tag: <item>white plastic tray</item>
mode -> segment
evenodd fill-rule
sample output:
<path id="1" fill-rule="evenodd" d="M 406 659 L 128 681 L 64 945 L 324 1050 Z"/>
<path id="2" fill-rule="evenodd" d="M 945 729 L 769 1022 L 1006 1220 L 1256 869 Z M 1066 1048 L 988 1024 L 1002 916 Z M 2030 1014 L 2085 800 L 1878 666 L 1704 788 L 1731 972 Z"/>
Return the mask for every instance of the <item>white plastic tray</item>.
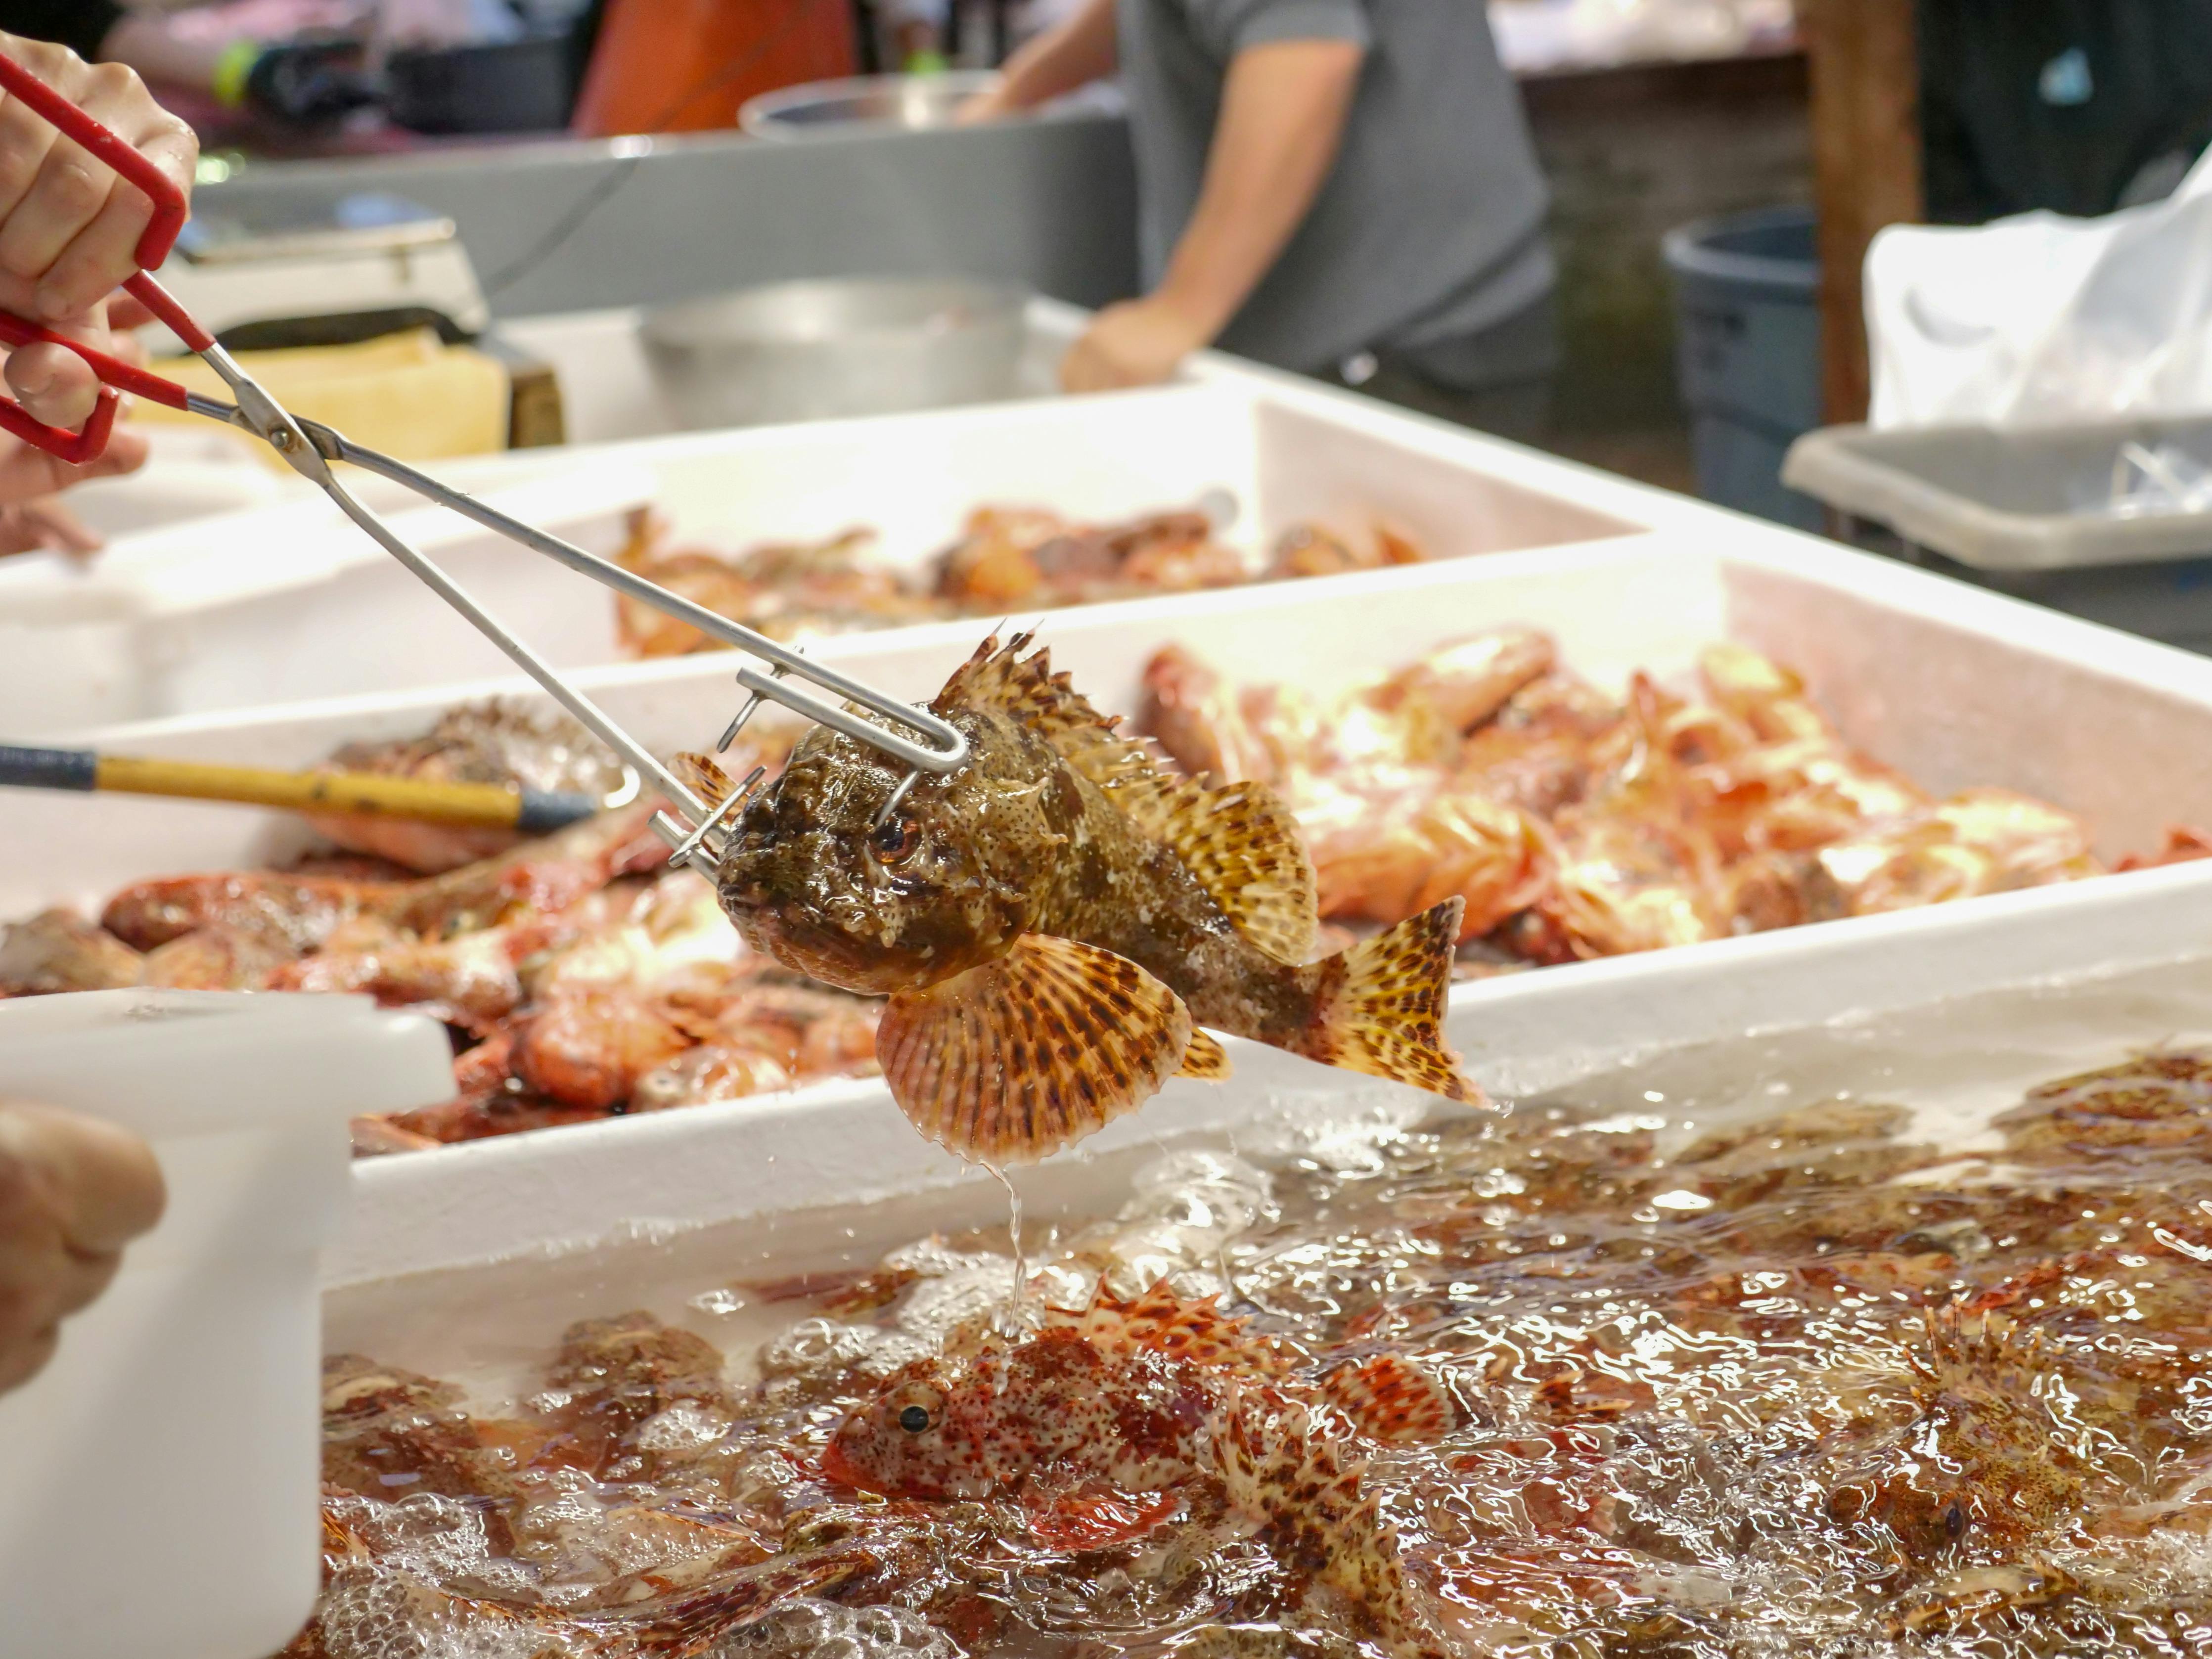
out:
<path id="1" fill-rule="evenodd" d="M 1403 526 L 1437 558 L 1590 541 L 1655 523 L 1674 500 L 1346 397 L 1299 397 L 1243 378 L 1146 392 L 509 454 L 443 466 L 443 476 L 603 554 L 620 545 L 625 510 L 649 500 L 671 514 L 678 532 L 732 546 L 873 527 L 886 560 L 911 568 L 952 539 L 969 510 L 984 502 L 1042 504 L 1080 518 L 1116 518 L 1226 489 L 1241 508 L 1231 538 L 1257 550 L 1292 524 L 1320 519 L 1362 537 L 1377 517 Z M 15 739 L 61 734 L 88 725 L 443 684 L 507 672 L 506 659 L 325 503 L 312 499 L 204 520 L 118 540 L 88 569 L 46 556 L 0 562 L 0 720 Z M 596 585 L 435 509 L 417 508 L 404 521 L 461 581 L 557 666 L 618 662 L 612 598 Z"/>

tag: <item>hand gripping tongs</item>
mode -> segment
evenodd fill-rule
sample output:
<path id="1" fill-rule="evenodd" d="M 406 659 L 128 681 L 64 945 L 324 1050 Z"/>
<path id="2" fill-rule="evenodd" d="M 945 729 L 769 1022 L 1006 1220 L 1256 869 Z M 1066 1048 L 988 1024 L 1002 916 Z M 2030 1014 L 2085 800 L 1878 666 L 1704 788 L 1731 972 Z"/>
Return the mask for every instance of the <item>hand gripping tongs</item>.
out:
<path id="1" fill-rule="evenodd" d="M 289 416 L 149 273 L 163 264 L 188 214 L 185 195 L 152 162 L 11 59 L 0 54 L 0 91 L 18 100 L 149 197 L 154 214 L 135 253 L 141 270 L 124 287 L 218 374 L 234 395 L 235 404 L 209 398 L 1 310 L 0 342 L 15 348 L 40 341 L 61 345 L 88 362 L 102 386 L 94 413 L 77 434 L 41 423 L 18 404 L 0 398 L 0 428 L 70 464 L 83 464 L 105 451 L 122 392 L 239 427 L 266 441 L 295 471 L 319 487 L 342 512 L 487 636 L 591 732 L 654 784 L 689 822 L 658 813 L 653 826 L 676 849 L 671 863 L 687 863 L 712 879 L 725 830 L 765 774 L 757 767 L 719 803 L 705 800 L 347 490 L 330 465 L 343 460 L 376 474 L 773 665 L 766 673 L 748 664 L 735 677 L 748 696 L 716 746 L 725 751 L 764 700 L 771 700 L 886 753 L 909 769 L 884 808 L 886 817 L 923 772 L 943 775 L 966 763 L 969 744 L 957 729 L 923 708 L 908 706 L 550 534 L 515 520 L 319 423 Z M 805 681 L 830 697 L 802 689 L 790 681 Z"/>

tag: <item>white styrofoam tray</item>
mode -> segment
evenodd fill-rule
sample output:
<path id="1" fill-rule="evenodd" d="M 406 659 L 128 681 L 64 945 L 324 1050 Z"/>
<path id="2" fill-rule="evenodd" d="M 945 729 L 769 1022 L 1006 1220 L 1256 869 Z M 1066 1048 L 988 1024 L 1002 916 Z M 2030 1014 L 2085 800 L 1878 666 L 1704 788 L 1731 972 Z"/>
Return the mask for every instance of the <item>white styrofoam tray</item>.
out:
<path id="1" fill-rule="evenodd" d="M 1850 739 L 1942 793 L 1975 784 L 2009 786 L 2085 813 L 2105 856 L 2154 847 L 2169 821 L 2212 822 L 2212 769 L 2189 762 L 2212 749 L 2212 663 L 1881 560 L 1723 514 L 1701 514 L 1689 527 L 1598 543 L 1182 599 L 1128 602 L 1060 614 L 1045 630 L 1056 659 L 1103 708 L 1134 708 L 1143 664 L 1162 645 L 1182 643 L 1237 678 L 1294 680 L 1324 692 L 1474 629 L 1516 622 L 1552 629 L 1571 665 L 1617 686 L 1635 666 L 1681 675 L 1704 643 L 1729 637 L 1797 666 Z M 690 1216 L 720 1188 L 713 1164 L 670 1160 L 665 1138 L 693 1129 L 639 1119 L 374 1161 L 356 1172 L 363 1206 L 342 1271 L 356 1277 L 567 1237 L 630 1219 Z M 298 830 L 267 816 L 209 804 L 25 793 L 0 794 L 0 915 L 18 915 L 60 900 L 95 906 L 121 884 L 159 873 L 250 866 L 286 852 Z M 1668 985 L 1731 962 L 1793 959 L 1864 937 L 1925 942 L 1986 912 L 2047 916 L 2052 928 L 2085 927 L 2140 891 L 2212 895 L 2212 864 L 1949 906 L 1924 916 L 1849 921 L 1679 950 L 1644 963 L 1588 964 L 1455 990 L 1463 1044 L 1484 1064 L 1492 1001 L 1631 971 Z M 274 765 L 307 764 L 345 740 L 417 732 L 458 692 L 438 690 L 164 722 L 99 734 L 111 749 Z M 581 677 L 608 710 L 650 746 L 697 747 L 721 726 L 737 702 L 727 659 L 690 659 L 595 672 Z M 981 628 L 965 623 L 824 641 L 817 655 L 910 697 L 927 696 L 973 647 Z M 1237 1062 L 1250 1079 L 1300 1076 L 1330 1097 L 1358 1085 L 1246 1047 Z M 567 1169 L 562 1143 L 595 1147 L 609 1182 L 546 1185 L 535 1170 Z M 850 1097 L 891 1111 L 878 1085 L 828 1085 L 788 1097 L 793 1109 Z M 677 1115 L 700 1127 L 785 1108 L 742 1103 Z"/>
<path id="2" fill-rule="evenodd" d="M 732 547 L 872 527 L 886 562 L 913 568 L 954 538 L 970 509 L 986 502 L 1046 506 L 1082 519 L 1116 518 L 1226 490 L 1240 511 L 1231 537 L 1256 556 L 1289 526 L 1319 520 L 1360 538 L 1378 517 L 1405 527 L 1437 558 L 1580 542 L 1632 532 L 1677 502 L 1508 446 L 1433 427 L 1358 398 L 1299 398 L 1242 381 L 527 453 L 442 465 L 441 475 L 599 553 L 620 546 L 626 510 L 649 500 L 670 515 L 678 534 Z M 46 737 L 120 720 L 438 684 L 507 672 L 507 660 L 325 501 L 292 501 L 119 539 L 89 566 L 39 556 L 0 563 L 0 704 L 9 738 Z M 557 667 L 618 662 L 613 599 L 602 587 L 437 509 L 416 507 L 399 526 Z"/>
<path id="3" fill-rule="evenodd" d="M 1960 1155 L 1991 1144 L 1978 1130 L 2028 1086 L 2212 1024 L 2212 884 L 2179 866 L 2081 887 L 2022 894 L 1464 986 L 1455 997 L 1449 1032 L 1485 1088 L 1502 1100 L 1557 1091 L 1619 1109 L 1743 1121 L 1851 1091 L 1911 1109 L 1914 1136 Z M 922 1142 L 879 1088 L 854 1082 L 820 1091 L 486 1143 L 448 1155 L 357 1164 L 356 1230 L 328 1280 L 326 1326 L 333 1350 L 366 1352 L 498 1395 L 524 1386 L 568 1322 L 641 1306 L 665 1320 L 711 1319 L 726 1349 L 789 1325 L 799 1311 L 728 1295 L 731 1283 L 871 1266 L 889 1249 L 928 1235 L 1006 1225 L 1008 1199 L 995 1180 Z M 1314 1154 L 1453 1107 L 1397 1086 L 1314 1066 L 1270 1049 L 1232 1043 L 1237 1077 L 1220 1086 L 1182 1079 L 1075 1151 L 1014 1175 L 1028 1230 L 1111 1215 L 1127 1197 L 1132 1168 L 1182 1144 L 1212 1144 L 1249 1157 Z M 1674 1105 L 1647 1105 L 1654 1081 Z"/>

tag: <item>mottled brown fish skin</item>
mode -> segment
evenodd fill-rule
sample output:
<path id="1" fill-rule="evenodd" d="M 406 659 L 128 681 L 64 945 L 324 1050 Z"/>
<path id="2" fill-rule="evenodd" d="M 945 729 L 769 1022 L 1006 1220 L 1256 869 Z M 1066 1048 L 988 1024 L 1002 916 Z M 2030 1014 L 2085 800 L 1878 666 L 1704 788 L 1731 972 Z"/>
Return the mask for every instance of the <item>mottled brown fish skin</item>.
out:
<path id="1" fill-rule="evenodd" d="M 717 881 L 724 908 L 752 947 L 830 984 L 878 994 L 928 987 L 1002 955 L 1024 933 L 1052 934 L 1097 945 L 1137 963 L 1184 999 L 1195 1024 L 1286 1047 L 1310 1019 L 1328 967 L 1297 968 L 1276 961 L 1249 942 L 1166 842 L 1144 831 L 1035 732 L 1008 713 L 960 708 L 945 714 L 971 742 L 969 763 L 945 779 L 921 778 L 890 822 L 874 823 L 903 774 L 868 747 L 820 727 L 801 741 L 780 781 L 744 811 Z"/>

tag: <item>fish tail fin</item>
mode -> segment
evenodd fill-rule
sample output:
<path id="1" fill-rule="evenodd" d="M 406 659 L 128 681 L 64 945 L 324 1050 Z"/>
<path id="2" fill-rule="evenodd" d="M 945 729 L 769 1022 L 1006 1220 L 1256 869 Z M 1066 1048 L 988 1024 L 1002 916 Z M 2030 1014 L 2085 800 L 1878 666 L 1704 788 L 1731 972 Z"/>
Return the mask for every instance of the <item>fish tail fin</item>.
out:
<path id="1" fill-rule="evenodd" d="M 1298 1054 L 1340 1067 L 1390 1079 L 1464 1103 L 1481 1103 L 1481 1091 L 1463 1073 L 1443 1038 L 1443 1024 L 1464 901 L 1457 895 L 1315 966 L 1315 1006 L 1304 1028 L 1287 1046 Z"/>

